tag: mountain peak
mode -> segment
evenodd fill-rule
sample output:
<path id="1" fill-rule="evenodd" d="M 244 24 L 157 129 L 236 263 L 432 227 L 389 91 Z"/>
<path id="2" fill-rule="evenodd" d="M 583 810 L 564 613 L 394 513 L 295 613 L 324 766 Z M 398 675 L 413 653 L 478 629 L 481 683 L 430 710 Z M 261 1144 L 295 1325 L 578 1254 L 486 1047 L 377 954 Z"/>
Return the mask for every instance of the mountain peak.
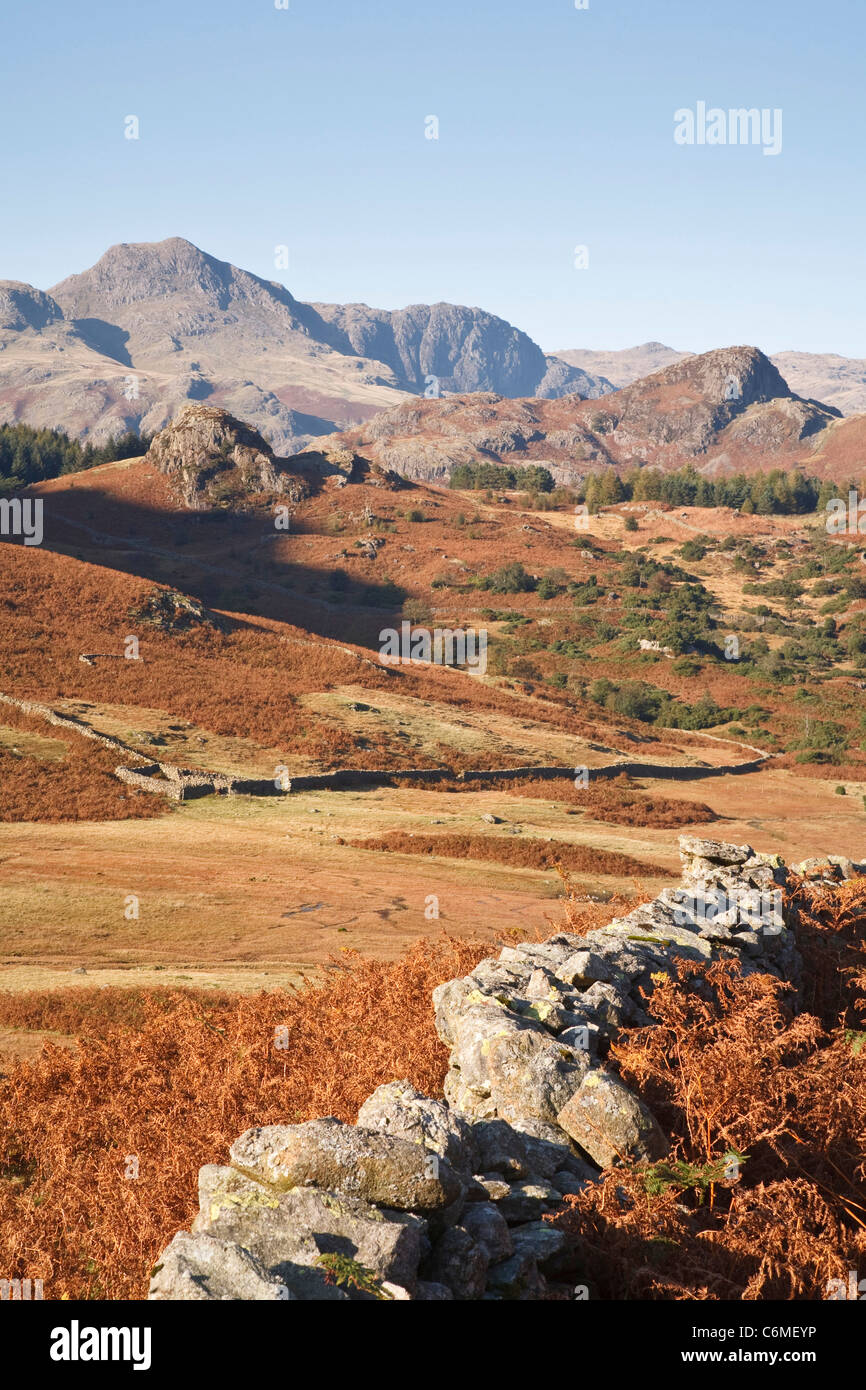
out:
<path id="1" fill-rule="evenodd" d="M 622 394 L 642 392 L 656 385 L 690 384 L 706 401 L 741 409 L 750 404 L 789 397 L 793 394 L 776 366 L 759 348 L 751 345 L 736 345 L 686 357 L 662 367 L 643 380 L 625 388 Z"/>
<path id="2" fill-rule="evenodd" d="M 63 319 L 62 309 L 51 296 L 27 283 L 10 280 L 0 280 L 0 330 L 22 331 L 29 328 L 40 330 L 49 324 Z"/>
<path id="3" fill-rule="evenodd" d="M 67 278 L 54 287 L 51 292 L 70 318 L 105 317 L 105 310 L 124 306 L 132 303 L 179 296 L 187 299 L 201 297 L 224 309 L 238 280 L 254 282 L 255 278 L 223 261 L 218 260 L 183 238 L 173 237 L 159 242 L 145 243 L 118 243 L 109 248 L 90 269 Z"/>

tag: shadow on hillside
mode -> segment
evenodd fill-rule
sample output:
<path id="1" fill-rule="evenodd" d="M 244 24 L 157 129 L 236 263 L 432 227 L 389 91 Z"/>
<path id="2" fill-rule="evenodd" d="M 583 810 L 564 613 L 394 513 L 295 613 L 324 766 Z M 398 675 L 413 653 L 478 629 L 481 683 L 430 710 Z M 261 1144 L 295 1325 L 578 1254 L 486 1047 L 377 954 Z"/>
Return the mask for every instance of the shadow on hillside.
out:
<path id="1" fill-rule="evenodd" d="M 176 588 L 211 608 L 290 623 L 319 636 L 378 649 L 380 629 L 399 624 L 401 606 L 408 592 L 385 578 L 387 559 L 382 555 L 377 562 L 383 577 L 368 583 L 353 577 L 342 567 L 339 552 L 351 549 L 356 538 L 332 537 L 333 564 L 321 566 L 276 557 L 274 542 L 286 539 L 286 532 L 275 530 L 273 511 L 266 507 L 256 511 L 167 512 L 90 489 L 43 494 L 43 540 L 40 548 Z M 289 537 L 303 552 L 303 531 Z M 2 536 L 0 540 L 32 548 Z"/>

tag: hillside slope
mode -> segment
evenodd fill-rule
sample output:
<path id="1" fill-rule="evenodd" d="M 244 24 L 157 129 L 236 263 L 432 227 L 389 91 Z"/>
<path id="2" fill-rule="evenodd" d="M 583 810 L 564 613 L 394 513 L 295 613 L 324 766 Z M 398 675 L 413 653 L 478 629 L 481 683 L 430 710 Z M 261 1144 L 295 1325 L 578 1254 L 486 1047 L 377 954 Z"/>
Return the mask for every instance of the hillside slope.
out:
<path id="1" fill-rule="evenodd" d="M 650 464 L 673 469 L 690 462 L 705 472 L 754 471 L 808 461 L 820 453 L 823 472 L 833 477 L 839 448 L 829 428 L 840 420 L 838 410 L 795 396 L 770 360 L 757 349 L 744 345 L 688 357 L 618 391 L 590 402 L 571 396 L 552 401 L 507 399 L 491 393 L 455 396 L 442 400 L 408 401 L 339 436 L 339 442 L 410 478 L 445 479 L 458 464 L 484 462 L 533 463 L 545 465 L 559 482 L 574 483 L 590 469 Z M 846 456 L 844 478 L 852 475 Z"/>

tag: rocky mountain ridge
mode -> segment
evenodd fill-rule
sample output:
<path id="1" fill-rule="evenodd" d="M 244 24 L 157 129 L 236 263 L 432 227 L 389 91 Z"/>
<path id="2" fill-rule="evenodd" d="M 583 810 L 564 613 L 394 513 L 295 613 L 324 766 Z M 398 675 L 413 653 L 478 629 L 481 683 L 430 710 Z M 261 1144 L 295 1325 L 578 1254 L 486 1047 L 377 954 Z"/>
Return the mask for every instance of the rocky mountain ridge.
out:
<path id="1" fill-rule="evenodd" d="M 794 392 L 804 398 L 817 400 L 836 408 L 845 416 L 866 412 L 866 359 L 845 357 L 838 354 L 783 351 L 769 355 L 771 360 Z M 690 352 L 681 352 L 653 340 L 635 348 L 616 350 L 568 349 L 555 352 L 556 357 L 593 375 L 606 377 L 618 390 L 672 363 L 694 355 Z"/>
<path id="2" fill-rule="evenodd" d="M 110 248 L 90 269 L 66 278 L 47 293 L 17 282 L 0 282 L 0 415 L 10 420 L 58 427 L 99 442 L 128 430 L 150 433 L 164 426 L 188 400 L 208 401 L 252 422 L 281 454 L 290 453 L 313 438 L 356 423 L 412 393 L 495 389 L 507 395 L 601 394 L 613 387 L 545 354 L 524 332 L 480 309 L 448 304 L 418 305 L 392 312 L 359 305 L 304 304 L 277 281 L 266 280 L 207 254 L 181 237 L 157 243 L 121 244 Z"/>

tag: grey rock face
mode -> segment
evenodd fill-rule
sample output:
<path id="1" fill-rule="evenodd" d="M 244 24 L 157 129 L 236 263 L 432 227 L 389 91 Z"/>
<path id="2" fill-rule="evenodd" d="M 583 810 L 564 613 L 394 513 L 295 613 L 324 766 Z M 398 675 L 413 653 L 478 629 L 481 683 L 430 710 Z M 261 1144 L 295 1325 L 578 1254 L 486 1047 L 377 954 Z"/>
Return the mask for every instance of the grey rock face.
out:
<path id="1" fill-rule="evenodd" d="M 540 1275 L 537 1264 L 531 1249 L 525 1248 L 516 1252 L 507 1259 L 492 1266 L 488 1272 L 488 1289 L 500 1298 L 508 1300 L 526 1301 L 542 1297 L 546 1287 L 544 1278 Z"/>
<path id="2" fill-rule="evenodd" d="M 603 1169 L 609 1167 L 619 1159 L 644 1159 L 650 1161 L 664 1157 L 668 1150 L 668 1143 L 656 1120 L 645 1104 L 614 1076 L 601 1070 L 594 1070 L 587 1075 L 580 1088 L 559 1114 L 558 1123 Z"/>
<path id="3" fill-rule="evenodd" d="M 546 1222 L 540 1221 L 528 1223 L 513 1232 L 512 1237 L 515 1253 L 521 1254 L 528 1253 L 542 1272 L 546 1274 L 554 1274 L 558 1272 L 563 1258 L 567 1251 L 568 1241 L 566 1235 L 560 1230 Z"/>
<path id="4" fill-rule="evenodd" d="M 486 1254 L 490 1263 L 495 1263 L 506 1258 L 512 1253 L 513 1247 L 512 1239 L 507 1222 L 495 1203 L 471 1203 L 465 1212 L 462 1225 Z"/>
<path id="5" fill-rule="evenodd" d="M 499 1199 L 496 1207 L 510 1226 L 539 1220 L 542 1215 L 555 1209 L 560 1202 L 561 1194 L 557 1188 L 539 1177 L 511 1185 L 507 1194 Z"/>
<path id="6" fill-rule="evenodd" d="M 23 282 L 0 280 L 0 332 L 7 330 L 20 331 L 28 329 L 40 330 L 50 324 L 62 320 L 63 314 L 59 306 L 51 296 Z"/>
<path id="7" fill-rule="evenodd" d="M 489 391 L 512 397 L 553 397 L 571 393 L 582 397 L 600 395 L 613 389 L 607 382 L 558 359 L 549 357 L 524 333 L 503 320 L 480 309 L 446 303 L 413 305 L 397 311 L 373 309 L 364 304 L 310 305 L 322 324 L 318 335 L 339 352 L 385 363 L 403 388 L 421 394 L 433 377 L 441 394 Z"/>
<path id="8" fill-rule="evenodd" d="M 679 839 L 680 850 L 684 863 L 690 860 L 704 860 L 714 864 L 743 864 L 752 857 L 753 851 L 749 845 L 734 845 L 714 840 L 682 835 Z"/>
<path id="9" fill-rule="evenodd" d="M 511 1185 L 499 1175 L 493 1174 L 474 1174 L 473 1182 L 467 1192 L 467 1202 L 486 1201 L 498 1202 L 509 1195 Z"/>
<path id="10" fill-rule="evenodd" d="M 484 1291 L 489 1260 L 485 1248 L 475 1240 L 465 1227 L 453 1227 L 446 1231 L 435 1244 L 431 1255 L 425 1263 L 424 1270 L 425 1279 L 445 1285 L 457 1300 L 472 1300 L 480 1298 Z"/>
<path id="11" fill-rule="evenodd" d="M 456 1022 L 450 1073 L 445 1088 L 446 1099 L 453 1104 L 456 1096 L 461 1100 L 458 1108 L 479 1118 L 495 1115 L 511 1121 L 530 1118 L 555 1122 L 557 1112 L 579 1084 L 588 1063 L 586 1056 L 558 1045 L 544 1027 L 512 1013 L 494 1000 L 470 1005 Z"/>
<path id="12" fill-rule="evenodd" d="M 376 1131 L 345 1125 L 332 1119 L 291 1126 L 269 1126 L 248 1131 L 235 1142 L 229 1153 L 236 1168 L 285 1190 L 297 1187 L 314 1186 L 346 1194 L 370 1202 L 407 1210 L 429 1211 L 448 1207 L 460 1197 L 463 1188 L 459 1178 L 445 1159 L 415 1143 Z"/>
<path id="13" fill-rule="evenodd" d="M 471 1126 L 479 1157 L 480 1171 L 486 1173 L 500 1173 L 508 1179 L 524 1176 L 528 1172 L 526 1146 L 522 1135 L 504 1120 L 483 1121 Z"/>
<path id="14" fill-rule="evenodd" d="M 148 1298 L 155 1301 L 180 1300 L 242 1300 L 275 1301 L 295 1298 L 286 1286 L 270 1275 L 258 1259 L 236 1244 L 207 1235 L 178 1232 L 161 1256 L 152 1276 Z"/>
<path id="15" fill-rule="evenodd" d="M 445 1102 L 432 1099 L 415 1090 L 407 1081 L 395 1081 L 379 1086 L 364 1103 L 358 1113 L 357 1122 L 360 1127 L 412 1142 L 440 1155 L 458 1172 L 474 1172 L 478 1166 L 478 1157 L 474 1147 L 472 1130 L 464 1119 L 449 1109 Z"/>
<path id="16" fill-rule="evenodd" d="M 328 1283 L 319 1261 L 321 1255 L 334 1254 L 356 1261 L 377 1278 L 413 1290 L 425 1239 L 425 1223 L 415 1215 L 384 1211 L 355 1198 L 311 1187 L 300 1187 L 283 1192 L 238 1173 L 235 1169 L 210 1166 L 202 1170 L 200 1185 L 200 1210 L 192 1229 L 245 1248 L 261 1263 L 273 1278 L 286 1285 L 299 1299 L 339 1297 L 342 1291 Z"/>
<path id="17" fill-rule="evenodd" d="M 567 958 L 556 970 L 556 975 L 567 984 L 582 990 L 597 982 L 616 984 L 626 982 L 628 978 L 622 969 L 615 966 L 596 951 L 584 950 L 576 952 Z"/>
<path id="18" fill-rule="evenodd" d="M 444 1284 L 428 1281 L 418 1280 L 415 1297 L 416 1301 L 453 1301 L 454 1297 L 452 1290 Z"/>

